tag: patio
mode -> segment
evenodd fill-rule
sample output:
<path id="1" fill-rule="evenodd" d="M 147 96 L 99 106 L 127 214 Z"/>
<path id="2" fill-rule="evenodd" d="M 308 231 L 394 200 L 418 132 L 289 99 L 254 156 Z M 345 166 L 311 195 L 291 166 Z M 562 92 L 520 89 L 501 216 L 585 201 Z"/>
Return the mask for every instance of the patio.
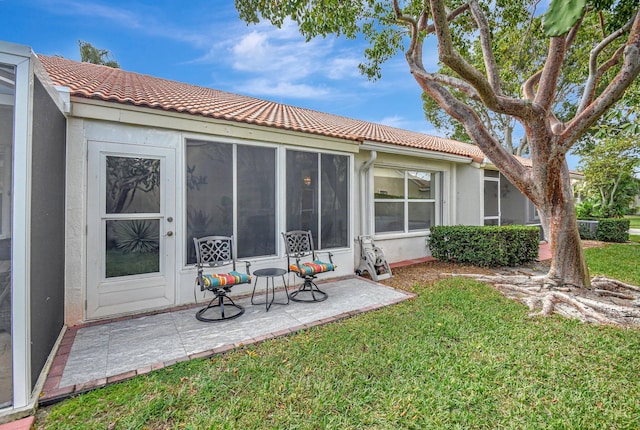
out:
<path id="1" fill-rule="evenodd" d="M 215 323 L 203 323 L 195 319 L 196 306 L 176 310 L 131 318 L 126 318 L 69 328 L 65 334 L 47 377 L 40 400 L 41 405 L 52 404 L 74 395 L 124 380 L 186 360 L 207 357 L 239 347 L 292 333 L 400 302 L 412 297 L 409 293 L 393 289 L 361 277 L 346 277 L 319 284 L 330 296 L 323 303 L 306 303 L 292 302 L 288 305 L 274 304 L 267 313 L 264 305 L 251 305 L 249 296 L 236 301 L 247 309 L 245 314 L 238 319 Z M 278 301 L 284 292 L 276 292 Z"/>

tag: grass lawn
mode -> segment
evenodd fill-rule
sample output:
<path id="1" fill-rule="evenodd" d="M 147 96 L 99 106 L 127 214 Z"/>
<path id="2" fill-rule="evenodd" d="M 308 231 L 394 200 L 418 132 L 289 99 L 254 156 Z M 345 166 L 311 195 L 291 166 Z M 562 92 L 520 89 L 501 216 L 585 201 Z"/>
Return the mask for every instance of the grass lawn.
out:
<path id="1" fill-rule="evenodd" d="M 636 245 L 622 244 L 611 244 L 603 248 L 595 248 L 585 249 L 585 253 L 590 271 L 591 276 L 600 275 L 605 275 L 640 287 L 640 246 Z"/>
<path id="2" fill-rule="evenodd" d="M 206 359 L 186 362 L 73 398 L 48 408 L 38 418 L 35 428 L 132 428 L 325 429 L 422 429 L 432 428 L 533 429 L 558 428 L 567 429 L 640 428 L 640 330 L 588 325 L 559 317 L 528 319 L 526 306 L 506 299 L 489 286 L 466 279 L 454 278 L 416 287 L 416 299 L 373 312 Z M 640 284 L 639 245 L 614 245 L 586 250 L 592 272 L 616 276 L 615 267 L 626 267 L 624 280 Z"/>
<path id="3" fill-rule="evenodd" d="M 640 228 L 640 215 L 627 215 L 629 216 L 625 216 L 625 218 L 630 220 L 630 228 Z"/>

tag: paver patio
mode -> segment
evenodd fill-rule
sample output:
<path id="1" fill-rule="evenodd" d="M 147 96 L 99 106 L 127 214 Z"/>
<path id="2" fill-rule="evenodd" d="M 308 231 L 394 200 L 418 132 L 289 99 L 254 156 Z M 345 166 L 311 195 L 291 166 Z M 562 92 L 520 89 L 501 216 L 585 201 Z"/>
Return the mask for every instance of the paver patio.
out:
<path id="1" fill-rule="evenodd" d="M 410 293 L 393 289 L 361 277 L 347 277 L 318 284 L 330 296 L 326 301 L 319 303 L 306 303 L 292 302 L 288 305 L 273 305 L 267 313 L 263 305 L 251 305 L 249 296 L 235 301 L 246 308 L 245 314 L 237 319 L 214 323 L 201 322 L 195 319 L 196 306 L 172 311 L 71 328 L 65 334 L 44 386 L 40 404 L 47 405 L 73 395 L 120 381 L 186 360 L 214 355 L 245 345 L 284 335 L 397 303 L 412 297 Z M 284 295 L 283 290 L 276 295 Z"/>

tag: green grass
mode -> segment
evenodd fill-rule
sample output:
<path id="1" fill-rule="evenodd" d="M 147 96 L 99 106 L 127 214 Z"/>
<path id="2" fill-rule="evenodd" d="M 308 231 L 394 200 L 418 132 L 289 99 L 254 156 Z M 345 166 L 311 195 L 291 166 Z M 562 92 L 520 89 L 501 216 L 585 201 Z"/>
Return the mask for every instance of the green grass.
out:
<path id="1" fill-rule="evenodd" d="M 625 216 L 625 218 L 630 220 L 630 228 L 640 228 L 640 215 L 628 215 L 630 216 Z"/>
<path id="2" fill-rule="evenodd" d="M 629 239 L 631 242 L 640 243 L 640 235 L 629 235 Z"/>
<path id="3" fill-rule="evenodd" d="M 106 278 L 112 277 L 159 272 L 159 255 L 157 251 L 153 252 L 147 252 L 127 253 L 117 249 L 108 249 L 106 253 Z"/>
<path id="4" fill-rule="evenodd" d="M 603 248 L 591 248 L 585 250 L 586 259 L 592 276 L 599 275 L 603 275 L 617 279 L 629 283 L 640 286 L 640 246 L 633 244 L 610 244 Z"/>
<path id="5" fill-rule="evenodd" d="M 38 428 L 72 429 L 101 428 L 152 429 L 156 428 L 301 429 L 441 429 L 569 429 L 640 429 L 640 330 L 589 325 L 559 317 L 528 319 L 526 307 L 507 299 L 487 285 L 454 277 L 429 286 L 417 286 L 418 296 L 414 300 L 286 337 L 248 346 L 220 356 L 186 362 L 73 398 L 49 408 L 36 422 Z M 591 269 L 614 277 L 617 266 L 626 267 L 624 280 L 638 283 L 638 267 L 640 245 L 612 245 L 586 250 Z"/>

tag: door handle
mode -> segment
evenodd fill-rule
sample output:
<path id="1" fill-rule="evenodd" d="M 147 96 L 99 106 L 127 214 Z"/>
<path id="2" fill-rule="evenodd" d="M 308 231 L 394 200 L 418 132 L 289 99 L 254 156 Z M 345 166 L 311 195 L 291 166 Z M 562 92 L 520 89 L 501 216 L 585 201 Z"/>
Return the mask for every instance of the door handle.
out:
<path id="1" fill-rule="evenodd" d="M 172 231 L 168 231 L 167 234 L 167 236 L 171 237 L 172 235 L 173 237 L 173 232 Z"/>

